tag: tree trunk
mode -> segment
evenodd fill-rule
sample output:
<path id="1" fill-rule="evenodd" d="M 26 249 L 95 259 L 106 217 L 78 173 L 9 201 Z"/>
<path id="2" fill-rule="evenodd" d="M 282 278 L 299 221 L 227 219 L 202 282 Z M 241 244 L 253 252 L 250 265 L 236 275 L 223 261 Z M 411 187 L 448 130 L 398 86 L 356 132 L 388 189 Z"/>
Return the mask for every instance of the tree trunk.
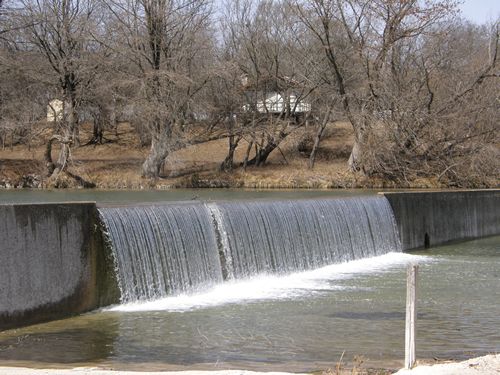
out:
<path id="1" fill-rule="evenodd" d="M 46 164 L 47 171 L 47 175 L 51 178 L 56 178 L 60 173 L 66 169 L 70 156 L 70 151 L 71 141 L 68 137 L 64 138 L 57 135 L 53 135 L 48 141 L 44 155 L 44 160 Z M 53 162 L 51 152 L 52 154 L 52 146 L 54 141 L 58 141 L 61 145 L 61 149 L 59 153 L 58 159 L 56 163 Z"/>
<path id="2" fill-rule="evenodd" d="M 76 125 L 73 129 L 71 137 L 72 139 L 73 145 L 76 147 L 80 147 L 80 140 L 79 135 L 80 135 L 79 131 L 79 127 L 77 126 Z"/>
<path id="3" fill-rule="evenodd" d="M 268 157 L 290 133 L 281 131 L 277 138 L 270 138 L 265 146 L 262 144 L 256 152 L 256 156 L 252 159 L 248 161 L 247 165 L 253 165 L 260 166 L 266 163 Z"/>
<path id="4" fill-rule="evenodd" d="M 358 139 L 355 139 L 353 147 L 348 161 L 348 165 L 352 172 L 353 171 L 359 171 L 362 169 L 361 166 L 361 158 L 362 152 L 361 145 Z"/>
<path id="5" fill-rule="evenodd" d="M 362 156 L 363 151 L 362 146 L 364 140 L 367 127 L 365 125 L 365 121 L 361 119 L 360 121 L 354 116 L 349 107 L 347 98 L 344 98 L 344 107 L 346 111 L 347 116 L 353 128 L 355 137 L 353 146 L 348 162 L 349 169 L 354 172 L 363 171 L 364 173 L 364 168 L 362 164 Z"/>
<path id="6" fill-rule="evenodd" d="M 70 145 L 71 141 L 69 140 L 61 142 L 61 148 L 56 165 L 51 177 L 57 177 L 57 175 L 66 169 L 70 158 Z"/>
<path id="7" fill-rule="evenodd" d="M 252 139 L 249 143 L 246 151 L 245 156 L 243 163 L 243 169 L 245 172 L 248 164 L 249 158 L 250 153 L 254 143 L 254 139 L 252 137 Z"/>
<path id="8" fill-rule="evenodd" d="M 228 153 L 226 157 L 222 163 L 220 167 L 221 172 L 222 171 L 232 171 L 232 170 L 234 166 L 234 154 L 237 147 L 241 138 L 242 137 L 235 137 L 234 135 L 230 135 L 232 136 L 229 136 L 229 148 Z"/>
<path id="9" fill-rule="evenodd" d="M 52 150 L 52 146 L 53 142 L 55 139 L 53 136 L 47 143 L 44 155 L 44 159 L 47 170 L 47 176 L 51 176 L 55 169 L 55 165 L 52 159 L 52 154 L 51 156 Z"/>
<path id="10" fill-rule="evenodd" d="M 105 116 L 104 109 L 100 108 L 98 113 L 94 114 L 93 129 L 93 133 L 92 137 L 85 145 L 92 145 L 102 144 L 103 142 L 103 136 L 104 120 Z"/>
<path id="11" fill-rule="evenodd" d="M 93 136 L 91 142 L 92 140 L 94 144 L 102 144 L 103 142 L 103 131 L 102 116 L 98 116 L 100 117 L 94 122 L 93 131 Z"/>
<path id="12" fill-rule="evenodd" d="M 333 108 L 329 108 L 322 122 L 319 126 L 316 135 L 314 143 L 309 159 L 308 168 L 313 170 L 315 162 L 318 148 L 323 134 L 329 121 L 330 116 Z"/>
<path id="13" fill-rule="evenodd" d="M 72 144 L 77 147 L 80 145 L 79 136 L 78 122 L 76 110 L 76 103 L 74 89 L 70 88 L 65 96 L 64 107 L 64 111 L 65 113 L 67 130 L 65 136 L 71 138 Z"/>
<path id="14" fill-rule="evenodd" d="M 259 166 L 260 164 L 260 154 L 261 156 L 260 146 L 257 141 L 256 143 L 255 141 L 255 157 L 248 162 L 247 164 Z"/>
<path id="15" fill-rule="evenodd" d="M 169 154 L 169 148 L 166 137 L 167 136 L 153 136 L 151 143 L 150 151 L 147 157 L 142 166 L 142 177 L 155 179 L 159 178 L 162 167 L 165 161 Z"/>
<path id="16" fill-rule="evenodd" d="M 116 107 L 114 102 L 113 100 L 113 104 L 111 106 L 109 116 L 109 120 L 110 128 L 114 130 L 116 138 L 118 139 L 119 138 L 118 127 L 117 116 L 116 111 Z"/>
<path id="17" fill-rule="evenodd" d="M 117 107 L 115 93 L 114 95 L 113 93 L 111 102 L 106 108 L 107 117 L 106 119 L 108 122 L 110 131 L 113 130 L 117 139 L 119 137 L 118 130 L 118 122 Z"/>

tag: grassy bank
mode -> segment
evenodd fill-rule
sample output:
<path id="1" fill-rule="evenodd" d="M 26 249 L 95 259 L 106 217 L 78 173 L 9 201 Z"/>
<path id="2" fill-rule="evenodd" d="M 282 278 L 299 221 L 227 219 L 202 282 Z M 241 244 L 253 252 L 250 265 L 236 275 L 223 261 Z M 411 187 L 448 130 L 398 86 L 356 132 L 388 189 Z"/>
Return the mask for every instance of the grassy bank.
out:
<path id="1" fill-rule="evenodd" d="M 259 167 L 250 167 L 245 170 L 238 166 L 231 172 L 220 172 L 219 167 L 227 152 L 227 138 L 185 148 L 170 155 L 162 171 L 160 179 L 154 181 L 140 178 L 141 166 L 148 152 L 148 147 L 141 147 L 139 138 L 135 131 L 126 123 L 120 125 L 117 132 L 104 132 L 105 143 L 101 145 L 90 145 L 73 148 L 69 171 L 94 184 L 96 188 L 107 189 L 157 189 L 210 187 L 221 188 L 295 188 L 318 189 L 341 188 L 436 188 L 443 187 L 435 180 L 429 179 L 413 181 L 402 186 L 390 181 L 367 177 L 359 173 L 348 171 L 347 162 L 353 141 L 352 129 L 348 123 L 339 122 L 328 126 L 319 150 L 314 170 L 308 169 L 308 153 L 300 151 L 299 145 L 306 135 L 314 132 L 313 128 L 299 130 L 293 134 L 271 154 L 266 165 Z M 25 187 L 47 187 L 43 157 L 49 132 L 40 131 L 38 136 L 29 146 L 25 144 L 7 145 L 0 151 L 0 187 L 6 188 Z M 78 187 L 76 181 L 71 177 L 63 176 L 56 187 L 64 188 Z M 247 143 L 242 141 L 236 151 L 235 160 L 236 166 L 243 161 Z M 80 133 L 81 143 L 85 144 L 91 138 L 91 126 L 83 126 Z M 58 149 L 54 146 L 52 158 L 57 158 Z"/>

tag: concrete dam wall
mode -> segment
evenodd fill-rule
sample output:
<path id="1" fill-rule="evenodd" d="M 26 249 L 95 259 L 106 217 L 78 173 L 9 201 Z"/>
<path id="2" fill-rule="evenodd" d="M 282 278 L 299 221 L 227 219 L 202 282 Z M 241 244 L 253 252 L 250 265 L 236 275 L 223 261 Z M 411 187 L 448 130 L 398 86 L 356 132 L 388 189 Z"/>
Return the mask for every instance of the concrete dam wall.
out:
<path id="1" fill-rule="evenodd" d="M 110 255 L 105 249 L 98 223 L 95 203 L 66 203 L 54 204 L 0 205 L 0 330 L 23 325 L 60 318 L 91 310 L 118 301 L 117 289 L 113 286 L 114 272 Z"/>
<path id="2" fill-rule="evenodd" d="M 419 192 L 382 193 L 388 200 L 393 210 L 398 228 L 403 251 L 434 246 L 448 242 L 478 238 L 500 234 L 500 190 L 486 190 L 482 191 Z"/>
<path id="3" fill-rule="evenodd" d="M 114 259 L 104 237 L 95 203 L 63 203 L 59 204 L 14 204 L 0 205 L 0 330 L 66 317 L 118 302 L 120 298 Z M 417 193 L 383 193 L 393 210 L 403 250 L 408 250 L 441 244 L 446 242 L 469 239 L 500 234 L 500 190 L 484 191 Z M 226 210 L 234 210 L 232 203 L 226 203 Z M 303 206 L 304 215 L 309 215 L 311 210 Z"/>

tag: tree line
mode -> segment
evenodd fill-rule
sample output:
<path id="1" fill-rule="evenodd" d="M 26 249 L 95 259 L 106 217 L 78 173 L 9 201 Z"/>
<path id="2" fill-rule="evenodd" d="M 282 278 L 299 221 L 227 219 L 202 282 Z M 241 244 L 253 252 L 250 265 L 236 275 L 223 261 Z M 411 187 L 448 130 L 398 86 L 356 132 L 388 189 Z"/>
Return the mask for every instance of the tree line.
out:
<path id="1" fill-rule="evenodd" d="M 161 168 L 171 153 L 187 146 L 222 138 L 228 138 L 228 152 L 220 168 L 229 171 L 236 167 L 233 159 L 236 148 L 244 144 L 246 155 L 241 167 L 264 165 L 269 155 L 291 134 L 309 122 L 316 128 L 309 164 L 313 169 L 317 150 L 327 125 L 336 120 L 348 120 L 352 126 L 355 140 L 348 163 L 350 169 L 369 176 L 377 176 L 404 184 L 421 177 L 432 178 L 458 186 L 481 186 L 486 179 L 499 174 L 498 122 L 499 116 L 498 64 L 499 22 L 477 26 L 462 19 L 453 0 L 230 0 L 224 2 L 209 0 L 0 0 L 0 137 L 4 143 L 8 135 L 23 143 L 37 137 L 37 124 L 46 119 L 49 102 L 59 98 L 63 108 L 50 124 L 52 135 L 47 141 L 45 159 L 47 174 L 54 178 L 67 169 L 71 148 L 80 147 L 79 129 L 82 123 L 90 121 L 95 125 L 91 143 L 102 143 L 104 129 L 115 129 L 119 121 L 128 121 L 136 128 L 144 146 L 149 146 L 149 152 L 142 166 L 142 176 L 158 179 Z M 58 160 L 52 160 L 52 144 L 59 144 Z"/>

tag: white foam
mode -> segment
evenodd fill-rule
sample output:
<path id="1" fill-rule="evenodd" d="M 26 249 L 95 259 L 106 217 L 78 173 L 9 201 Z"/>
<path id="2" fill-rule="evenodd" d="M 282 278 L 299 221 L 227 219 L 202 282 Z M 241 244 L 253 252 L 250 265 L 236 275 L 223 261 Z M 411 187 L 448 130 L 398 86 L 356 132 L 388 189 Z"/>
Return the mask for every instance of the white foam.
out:
<path id="1" fill-rule="evenodd" d="M 148 311 L 187 311 L 219 305 L 259 300 L 282 299 L 291 299 L 346 288 L 335 284 L 335 280 L 346 279 L 373 273 L 379 273 L 411 263 L 420 263 L 432 261 L 432 258 L 401 253 L 389 253 L 378 257 L 368 258 L 340 264 L 331 265 L 319 269 L 282 276 L 270 275 L 261 275 L 245 280 L 225 282 L 203 292 L 169 297 L 152 301 L 124 304 L 111 307 L 104 311 L 120 311 L 125 312 Z"/>

